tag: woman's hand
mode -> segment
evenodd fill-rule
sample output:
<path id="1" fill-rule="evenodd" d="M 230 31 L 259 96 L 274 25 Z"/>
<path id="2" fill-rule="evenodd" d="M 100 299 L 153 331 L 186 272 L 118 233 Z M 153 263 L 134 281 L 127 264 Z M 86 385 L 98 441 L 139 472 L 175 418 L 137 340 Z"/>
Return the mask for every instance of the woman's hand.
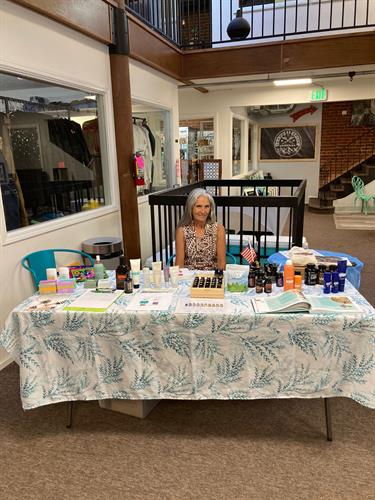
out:
<path id="1" fill-rule="evenodd" d="M 175 265 L 177 265 L 181 268 L 185 267 L 184 266 L 184 261 L 185 257 L 184 252 L 184 234 L 183 227 L 178 227 L 176 231 L 176 254 Z"/>
<path id="2" fill-rule="evenodd" d="M 223 269 L 223 271 L 226 267 L 226 255 L 225 234 L 225 230 L 223 225 L 219 224 L 217 226 L 217 246 L 216 250 L 217 254 L 217 265 L 219 269 Z"/>

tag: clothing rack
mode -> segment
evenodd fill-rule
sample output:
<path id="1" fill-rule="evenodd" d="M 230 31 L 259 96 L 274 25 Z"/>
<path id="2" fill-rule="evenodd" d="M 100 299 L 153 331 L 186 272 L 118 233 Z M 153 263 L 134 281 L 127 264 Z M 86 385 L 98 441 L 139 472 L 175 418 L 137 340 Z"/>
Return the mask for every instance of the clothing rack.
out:
<path id="1" fill-rule="evenodd" d="M 141 125 L 147 124 L 147 119 L 142 117 L 135 117 L 133 116 L 132 118 L 133 124 L 137 124 L 137 119 L 139 122 L 139 120 L 141 121 Z"/>

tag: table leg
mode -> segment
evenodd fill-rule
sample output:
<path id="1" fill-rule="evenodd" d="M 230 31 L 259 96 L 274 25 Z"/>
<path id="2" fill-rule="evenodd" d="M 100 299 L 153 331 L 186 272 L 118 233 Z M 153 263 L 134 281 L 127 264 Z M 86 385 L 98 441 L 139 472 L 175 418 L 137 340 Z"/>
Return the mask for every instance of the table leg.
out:
<path id="1" fill-rule="evenodd" d="M 68 406 L 67 411 L 68 409 L 67 418 L 67 423 L 66 427 L 70 429 L 72 426 L 73 408 L 73 401 L 69 401 L 71 402 L 68 402 Z"/>
<path id="2" fill-rule="evenodd" d="M 324 398 L 325 411 L 326 427 L 326 431 L 327 441 L 332 441 L 332 429 L 331 414 L 330 403 L 328 398 Z"/>

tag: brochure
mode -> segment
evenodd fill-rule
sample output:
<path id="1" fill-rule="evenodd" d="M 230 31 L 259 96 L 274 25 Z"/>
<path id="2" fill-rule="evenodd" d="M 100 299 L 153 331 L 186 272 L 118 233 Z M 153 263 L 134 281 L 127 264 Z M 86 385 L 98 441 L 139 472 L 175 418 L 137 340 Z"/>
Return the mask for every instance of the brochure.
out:
<path id="1" fill-rule="evenodd" d="M 126 310 L 129 311 L 167 311 L 172 304 L 173 296 L 172 294 L 168 294 L 162 293 L 160 294 L 152 292 L 153 293 L 142 292 L 134 296 L 128 304 Z"/>
<path id="2" fill-rule="evenodd" d="M 283 292 L 279 295 L 274 297 L 260 298 L 252 298 L 252 305 L 256 313 L 296 313 L 300 312 L 309 313 L 326 313 L 330 314 L 335 313 L 355 313 L 362 312 L 359 306 L 353 303 L 350 297 L 343 295 L 331 294 L 333 295 L 312 296 L 306 297 L 303 293 L 293 290 Z"/>
<path id="3" fill-rule="evenodd" d="M 105 312 L 117 299 L 124 292 L 121 290 L 117 290 L 106 292 L 98 292 L 92 289 L 89 289 L 84 293 L 71 302 L 70 304 L 64 307 L 64 310 L 69 311 L 77 311 L 100 312 Z"/>

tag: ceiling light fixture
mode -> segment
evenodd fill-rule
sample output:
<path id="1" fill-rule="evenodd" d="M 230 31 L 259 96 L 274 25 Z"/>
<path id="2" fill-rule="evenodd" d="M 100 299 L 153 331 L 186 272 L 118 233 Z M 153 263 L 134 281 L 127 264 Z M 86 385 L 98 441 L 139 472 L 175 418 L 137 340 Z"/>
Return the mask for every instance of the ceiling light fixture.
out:
<path id="1" fill-rule="evenodd" d="M 312 83 L 312 79 L 310 78 L 301 78 L 297 79 L 293 79 L 279 80 L 274 80 L 273 82 L 275 86 L 280 86 L 299 85 L 310 84 Z"/>

